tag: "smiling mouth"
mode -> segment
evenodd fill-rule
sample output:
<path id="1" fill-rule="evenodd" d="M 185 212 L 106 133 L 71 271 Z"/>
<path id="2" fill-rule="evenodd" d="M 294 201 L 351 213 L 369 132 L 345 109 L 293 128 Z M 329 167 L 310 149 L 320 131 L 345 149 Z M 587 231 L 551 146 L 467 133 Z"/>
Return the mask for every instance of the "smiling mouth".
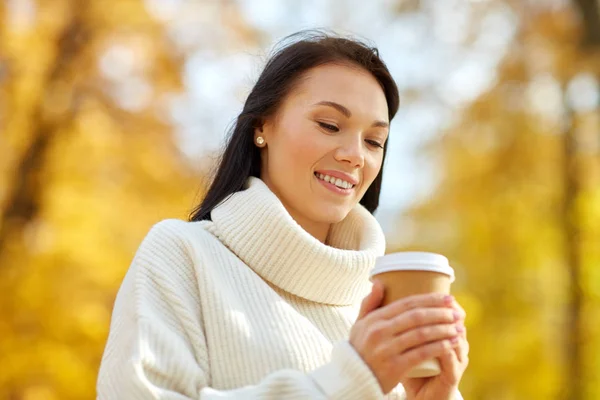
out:
<path id="1" fill-rule="evenodd" d="M 348 182 L 339 178 L 332 177 L 328 175 L 315 172 L 315 176 L 320 180 L 335 186 L 340 189 L 344 190 L 348 190 L 352 189 L 356 186 L 355 185 Z"/>

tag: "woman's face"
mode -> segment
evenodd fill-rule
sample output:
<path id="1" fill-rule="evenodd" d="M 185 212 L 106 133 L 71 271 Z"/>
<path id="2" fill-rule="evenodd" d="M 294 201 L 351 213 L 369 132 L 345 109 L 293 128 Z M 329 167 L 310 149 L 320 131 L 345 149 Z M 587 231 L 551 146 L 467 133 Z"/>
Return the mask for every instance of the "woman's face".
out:
<path id="1" fill-rule="evenodd" d="M 275 115 L 264 122 L 263 126 L 255 131 L 255 139 L 260 135 L 266 140 L 262 152 L 262 169 L 261 178 L 278 197 L 291 215 L 301 226 L 310 231 L 317 226 L 325 226 L 341 221 L 361 199 L 379 172 L 383 162 L 383 148 L 389 133 L 388 109 L 384 92 L 375 78 L 369 73 L 357 67 L 329 64 L 311 69 L 300 78 L 299 82 L 283 102 Z"/>

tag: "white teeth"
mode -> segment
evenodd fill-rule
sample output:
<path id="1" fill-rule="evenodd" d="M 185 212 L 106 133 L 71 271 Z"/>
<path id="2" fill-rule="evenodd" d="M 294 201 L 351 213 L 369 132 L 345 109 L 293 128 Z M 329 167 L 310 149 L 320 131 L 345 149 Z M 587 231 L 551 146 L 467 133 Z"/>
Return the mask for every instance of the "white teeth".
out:
<path id="1" fill-rule="evenodd" d="M 341 179 L 332 177 L 328 175 L 325 175 L 321 173 L 317 173 L 316 176 L 320 179 L 344 189 L 350 189 L 354 187 L 354 185 L 348 182 Z"/>

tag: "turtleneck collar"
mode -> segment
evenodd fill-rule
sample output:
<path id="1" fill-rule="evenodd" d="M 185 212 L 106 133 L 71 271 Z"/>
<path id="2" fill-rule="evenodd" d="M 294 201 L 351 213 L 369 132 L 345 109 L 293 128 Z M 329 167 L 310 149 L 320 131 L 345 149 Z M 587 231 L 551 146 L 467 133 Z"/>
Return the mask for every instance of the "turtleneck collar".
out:
<path id="1" fill-rule="evenodd" d="M 250 177 L 244 190 L 233 194 L 212 211 L 211 216 L 218 238 L 246 264 L 265 280 L 285 291 L 311 301 L 336 305 L 348 305 L 358 303 L 370 289 L 369 272 L 374 265 L 376 257 L 383 255 L 385 250 L 385 239 L 379 224 L 371 214 L 360 204 L 353 208 L 345 219 L 333 225 L 328 236 L 329 245 L 324 244 L 312 236 L 296 223 L 280 201 L 259 178 Z"/>

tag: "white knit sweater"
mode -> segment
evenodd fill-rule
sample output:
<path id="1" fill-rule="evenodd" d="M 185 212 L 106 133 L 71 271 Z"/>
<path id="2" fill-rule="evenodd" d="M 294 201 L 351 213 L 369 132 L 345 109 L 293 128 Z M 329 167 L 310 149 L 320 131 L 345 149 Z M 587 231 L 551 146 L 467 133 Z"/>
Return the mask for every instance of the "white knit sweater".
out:
<path id="1" fill-rule="evenodd" d="M 383 399 L 383 395 L 374 375 L 347 341 L 349 331 L 357 316 L 361 300 L 370 290 L 368 274 L 378 256 L 384 253 L 385 241 L 379 225 L 369 212 L 359 205 L 341 222 L 333 226 L 329 237 L 330 245 L 324 245 L 301 228 L 291 217 L 278 199 L 260 179 L 250 178 L 247 190 L 236 193 L 213 210 L 210 221 L 194 222 L 166 220 L 154 226 L 142 243 L 122 284 L 115 303 L 110 332 L 100 369 L 97 388 L 100 399 Z M 400 385 L 388 398 L 404 398 Z"/>

